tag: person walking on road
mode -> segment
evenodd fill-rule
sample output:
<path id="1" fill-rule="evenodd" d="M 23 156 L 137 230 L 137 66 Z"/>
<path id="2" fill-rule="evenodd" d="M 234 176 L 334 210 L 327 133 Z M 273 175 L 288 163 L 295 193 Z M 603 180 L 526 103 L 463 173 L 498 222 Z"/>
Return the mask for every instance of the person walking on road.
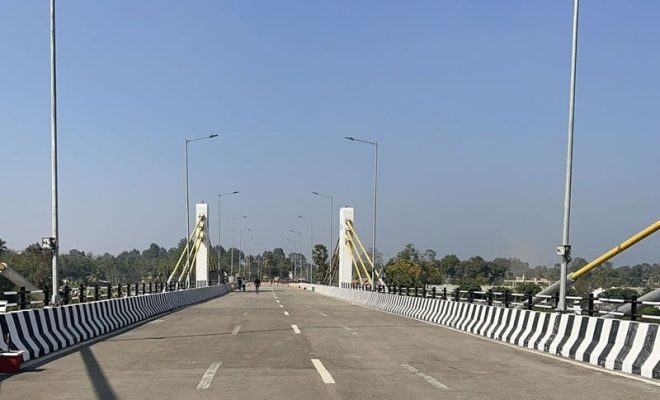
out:
<path id="1" fill-rule="evenodd" d="M 254 281 L 255 288 L 256 294 L 259 294 L 259 290 L 261 281 L 260 280 L 257 276 Z"/>

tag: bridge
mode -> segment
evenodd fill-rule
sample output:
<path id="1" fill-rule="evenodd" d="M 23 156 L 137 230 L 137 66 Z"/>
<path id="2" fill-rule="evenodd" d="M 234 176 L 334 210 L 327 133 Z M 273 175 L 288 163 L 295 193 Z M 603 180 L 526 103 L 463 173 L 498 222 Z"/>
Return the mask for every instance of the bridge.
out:
<path id="1" fill-rule="evenodd" d="M 298 287 L 272 286 L 266 284 L 258 296 L 251 287 L 247 292 L 234 292 L 173 312 L 152 317 L 129 330 L 72 349 L 63 354 L 37 363 L 23 373 L 5 378 L 0 382 L 0 399 L 13 399 L 38 396 L 54 399 L 89 398 L 112 399 L 156 398 L 301 399 L 388 399 L 407 398 L 488 399 L 527 398 L 550 399 L 564 398 L 579 399 L 607 398 L 648 399 L 660 396 L 660 387 L 553 357 L 484 339 L 417 320 L 372 310 Z"/>
<path id="2" fill-rule="evenodd" d="M 245 291 L 237 290 L 236 282 L 218 271 L 208 234 L 208 205 L 198 203 L 195 227 L 166 283 L 108 288 L 103 295 L 97 287 L 91 299 L 82 287 L 70 303 L 38 307 L 35 300 L 21 310 L 0 314 L 1 353 L 0 366 L 5 372 L 12 359 L 23 363 L 19 373 L 0 376 L 1 399 L 22 399 L 29 393 L 48 393 L 49 398 L 129 399 L 134 398 L 301 398 L 355 399 L 370 398 L 434 398 L 479 399 L 532 397 L 539 398 L 621 398 L 644 399 L 660 394 L 660 328 L 654 321 L 640 321 L 633 308 L 638 304 L 658 305 L 654 298 L 658 291 L 598 316 L 591 298 L 588 312 L 578 309 L 568 313 L 552 312 L 553 295 L 540 295 L 517 299 L 490 292 L 451 292 L 388 286 L 386 271 L 376 270 L 356 231 L 353 208 L 341 208 L 339 237 L 334 264 L 317 283 L 266 283 L 259 294 L 252 285 Z M 660 229 L 659 221 L 606 254 L 613 255 Z"/>

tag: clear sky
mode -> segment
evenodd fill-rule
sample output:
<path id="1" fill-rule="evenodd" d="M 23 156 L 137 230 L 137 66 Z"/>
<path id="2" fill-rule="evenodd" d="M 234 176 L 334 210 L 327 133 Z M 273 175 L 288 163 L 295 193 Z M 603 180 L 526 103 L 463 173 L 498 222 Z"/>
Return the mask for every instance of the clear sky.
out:
<path id="1" fill-rule="evenodd" d="M 61 246 L 65 252 L 72 248 L 100 253 L 147 247 L 152 241 L 169 248 L 185 235 L 184 139 L 219 133 L 218 139 L 190 144 L 191 200 L 211 203 L 212 240 L 217 241 L 217 193 L 238 190 L 241 194 L 222 199 L 222 244 L 231 245 L 231 217 L 249 215 L 238 231 L 249 227 L 259 250 L 288 245 L 289 229 L 301 230 L 309 248 L 309 224 L 296 216 L 314 217 L 315 242 L 329 242 L 329 202 L 311 191 L 333 193 L 336 206 L 355 206 L 357 228 L 363 240 L 371 243 L 373 155 L 371 146 L 343 140 L 346 135 L 380 142 L 378 247 L 388 259 L 409 242 L 445 254 L 520 257 L 533 264 L 558 262 L 553 249 L 560 243 L 568 104 L 572 1 L 182 1 L 60 0 L 57 5 Z M 659 218 L 660 214 L 660 51 L 660 1 L 582 0 L 581 9 L 575 137 L 574 182 L 571 239 L 575 255 L 591 259 Z M 0 0 L 0 237 L 17 250 L 50 234 L 50 164 L 49 9 L 47 0 Z M 655 236 L 616 259 L 616 264 L 660 261 L 660 237 Z"/>

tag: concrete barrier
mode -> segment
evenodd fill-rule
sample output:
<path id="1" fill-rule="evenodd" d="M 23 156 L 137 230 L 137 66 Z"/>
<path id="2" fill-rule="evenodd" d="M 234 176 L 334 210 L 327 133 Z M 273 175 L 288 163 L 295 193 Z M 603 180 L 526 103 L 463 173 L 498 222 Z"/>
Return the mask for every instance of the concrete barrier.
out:
<path id="1" fill-rule="evenodd" d="M 6 334 L 10 335 L 10 346 L 12 350 L 24 350 L 23 357 L 24 361 L 37 358 L 137 323 L 157 315 L 219 296 L 233 290 L 233 284 L 225 284 L 201 288 L 144 295 L 62 306 L 62 307 L 25 310 L 0 314 L 0 337 L 4 338 Z M 1 339 L 0 350 L 7 351 L 7 345 Z"/>
<path id="2" fill-rule="evenodd" d="M 608 319 L 593 317 L 532 311 L 437 299 L 404 296 L 318 285 L 300 284 L 300 287 L 310 288 L 315 292 L 363 306 L 434 323 L 488 338 L 599 366 L 608 369 L 642 376 L 653 379 L 660 379 L 660 330 L 658 324 Z"/>

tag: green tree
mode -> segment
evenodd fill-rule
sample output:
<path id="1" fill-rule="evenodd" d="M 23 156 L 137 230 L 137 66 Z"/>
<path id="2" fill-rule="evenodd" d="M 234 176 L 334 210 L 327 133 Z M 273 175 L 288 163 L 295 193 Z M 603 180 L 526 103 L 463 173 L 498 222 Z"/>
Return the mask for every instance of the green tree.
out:
<path id="1" fill-rule="evenodd" d="M 449 278 L 452 279 L 456 277 L 457 268 L 460 263 L 460 259 L 456 255 L 450 254 L 443 257 L 439 262 L 439 266 L 442 273 Z"/>
<path id="2" fill-rule="evenodd" d="M 408 287 L 417 286 L 420 282 L 422 271 L 421 267 L 419 264 L 407 259 L 394 259 L 387 265 L 387 273 L 389 281 L 398 286 L 404 286 Z"/>
<path id="3" fill-rule="evenodd" d="M 635 297 L 639 297 L 639 293 L 635 290 L 628 288 L 613 288 L 604 291 L 599 297 L 604 298 L 628 299 Z"/>
<path id="4" fill-rule="evenodd" d="M 515 287 L 515 292 L 518 293 L 524 294 L 528 296 L 532 296 L 535 295 L 541 291 L 542 289 L 540 286 L 532 282 L 525 282 L 520 284 Z"/>
<path id="5" fill-rule="evenodd" d="M 328 261 L 328 257 L 329 257 L 327 248 L 322 244 L 315 244 L 313 251 L 312 258 L 315 265 L 316 275 L 317 277 L 321 277 L 326 275 L 329 267 Z"/>

